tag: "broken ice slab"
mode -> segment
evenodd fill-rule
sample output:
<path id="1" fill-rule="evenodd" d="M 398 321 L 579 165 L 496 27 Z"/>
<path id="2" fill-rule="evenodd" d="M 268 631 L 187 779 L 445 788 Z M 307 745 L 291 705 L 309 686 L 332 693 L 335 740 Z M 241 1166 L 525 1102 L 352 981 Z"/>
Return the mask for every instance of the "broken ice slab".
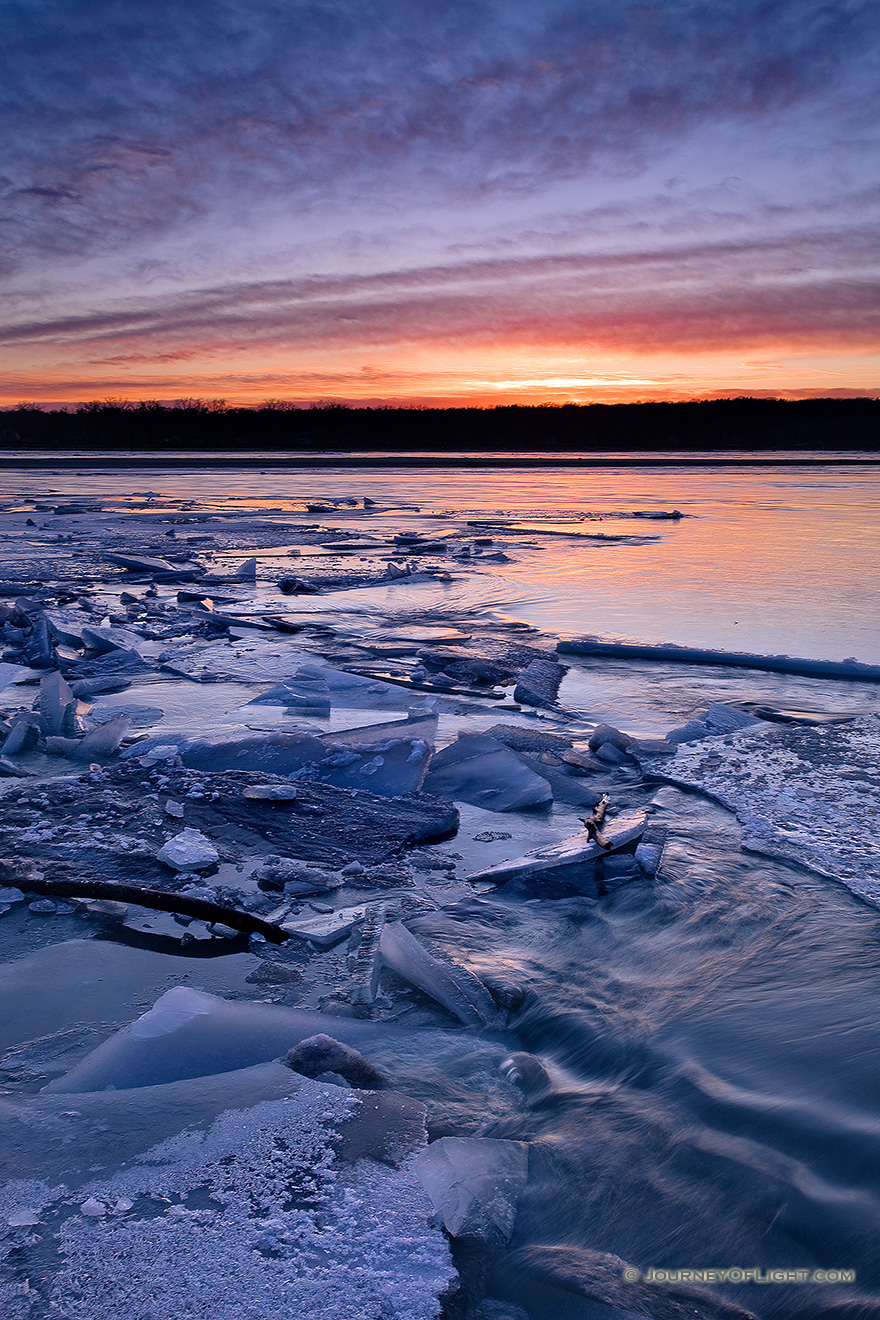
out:
<path id="1" fill-rule="evenodd" d="M 257 801 L 280 802 L 290 802 L 296 800 L 297 792 L 296 785 L 270 784 L 254 785 L 244 788 L 242 796 L 246 799 Z"/>
<path id="2" fill-rule="evenodd" d="M 338 909 L 332 913 L 299 918 L 292 918 L 282 924 L 282 929 L 295 938 L 310 942 L 322 948 L 328 948 L 338 943 L 352 932 L 357 925 L 364 921 L 369 909 L 369 904 Z"/>
<path id="3" fill-rule="evenodd" d="M 565 880 L 571 877 L 575 879 L 580 868 L 629 845 L 640 838 L 645 828 L 647 813 L 642 810 L 622 814 L 604 824 L 603 833 L 609 847 L 604 847 L 590 838 L 586 831 L 564 840 L 558 844 L 540 849 L 468 876 L 470 882 L 489 881 L 499 884 L 523 880 Z"/>
<path id="4" fill-rule="evenodd" d="M 394 738 L 417 738 L 433 746 L 436 739 L 438 719 L 436 714 L 412 714 L 406 719 L 401 719 L 340 730 L 331 734 L 322 735 L 327 743 L 340 743 L 350 747 L 360 747 L 387 741 Z"/>
<path id="5" fill-rule="evenodd" d="M 76 1115 L 70 1113 L 70 1099 L 43 1093 L 30 1102 L 26 1111 L 11 1105 L 0 1107 L 0 1133 L 10 1139 L 6 1172 L 24 1176 L 79 1167 L 86 1170 L 97 1160 L 126 1162 L 154 1144 L 194 1125 L 200 1128 L 225 1111 L 247 1109 L 263 1102 L 314 1090 L 315 1083 L 277 1060 L 225 1072 L 126 1090 L 111 1089 L 77 1094 Z M 347 1097 L 350 1108 L 338 1128 L 337 1156 L 350 1162 L 366 1156 L 395 1166 L 425 1143 L 425 1106 L 393 1090 L 377 1094 L 357 1090 Z M 322 1104 L 336 1098 L 318 1082 Z"/>
<path id="6" fill-rule="evenodd" d="M 880 755 L 880 715 L 872 714 L 848 722 L 809 726 L 762 722 L 729 734 L 716 736 L 678 749 L 675 759 L 652 763 L 651 758 L 639 758 L 655 778 L 705 793 L 735 813 L 743 828 L 742 847 L 799 864 L 846 885 L 852 892 L 880 908 L 880 797 L 876 766 Z"/>
<path id="7" fill-rule="evenodd" d="M 82 648 L 83 628 L 94 627 L 95 617 L 81 610 L 69 609 L 46 609 L 44 615 L 49 632 L 56 641 L 71 647 Z"/>
<path id="8" fill-rule="evenodd" d="M 320 780 L 340 788 L 363 790 L 385 797 L 398 797 L 419 791 L 423 783 L 431 756 L 431 746 L 420 738 L 397 738 L 360 747 L 351 747 L 346 740 L 328 744 L 328 753 L 319 765 L 317 773 Z"/>
<path id="9" fill-rule="evenodd" d="M 424 787 L 427 792 L 455 800 L 460 800 L 497 812 L 513 811 L 544 804 L 552 801 L 552 791 L 547 780 L 530 769 L 505 745 L 486 735 L 461 733 L 457 740 L 434 757 Z"/>
<path id="10" fill-rule="evenodd" d="M 45 674 L 40 681 L 39 712 L 45 724 L 45 732 L 51 735 L 60 735 L 68 731 L 65 728 L 65 717 L 71 704 L 75 705 L 72 691 L 58 670 Z"/>
<path id="11" fill-rule="evenodd" d="M 111 756 L 117 749 L 131 723 L 130 716 L 123 713 L 101 724 L 85 736 L 74 750 L 69 753 L 72 759 L 89 762 L 98 760 Z"/>
<path id="12" fill-rule="evenodd" d="M 130 1089 L 246 1068 L 278 1058 L 304 1038 L 324 1032 L 359 1049 L 384 1069 L 410 1069 L 414 1046 L 424 1049 L 424 1059 L 434 1065 L 443 1057 L 451 1069 L 463 1050 L 458 1033 L 421 1029 L 416 1040 L 412 1030 L 350 1018 L 337 1018 L 325 1013 L 230 1000 L 180 985 L 162 995 L 148 1012 L 104 1041 L 63 1076 L 50 1082 L 41 1094 Z"/>
<path id="13" fill-rule="evenodd" d="M 514 693 L 514 701 L 531 706 L 551 709 L 556 708 L 559 686 L 567 671 L 566 667 L 552 660 L 539 658 L 531 661 L 520 674 Z"/>
<path id="14" fill-rule="evenodd" d="M 442 1137 L 417 1154 L 414 1162 L 417 1175 L 431 1200 L 435 1214 L 452 1237 L 470 1237 L 497 1244 L 507 1242 L 513 1230 L 518 1203 L 528 1180 L 528 1146 L 526 1142 L 477 1138 Z"/>
<path id="15" fill-rule="evenodd" d="M 205 644 L 175 644 L 165 649 L 159 656 L 161 668 L 200 681 L 230 680 L 255 684 L 286 680 L 302 665 L 316 663 L 315 657 L 289 643 L 265 641 L 261 638 L 231 645 L 228 641 L 212 642 Z"/>
<path id="16" fill-rule="evenodd" d="M 537 756 L 524 752 L 519 752 L 519 759 L 537 774 L 546 779 L 551 789 L 554 801 L 578 807 L 595 807 L 599 802 L 602 795 L 600 791 L 587 785 L 582 778 L 570 775 L 553 766 L 544 764 Z M 607 772 L 608 766 L 601 767 Z"/>
<path id="17" fill-rule="evenodd" d="M 161 707 L 142 705 L 128 704 L 122 705 L 110 703 L 98 702 L 89 712 L 89 719 L 95 724 L 102 724 L 121 715 L 127 716 L 135 727 L 149 727 L 158 723 L 164 717 L 164 711 Z"/>
<path id="18" fill-rule="evenodd" d="M 387 909 L 386 904 L 377 904 L 366 912 L 360 940 L 354 959 L 352 969 L 352 981 L 349 997 L 353 1006 L 367 1009 L 372 1006 L 378 993 L 381 968 L 380 938 L 386 921 Z"/>
<path id="19" fill-rule="evenodd" d="M 37 672 L 29 667 L 7 662 L 0 662 L 0 691 L 10 686 L 33 681 L 37 676 Z"/>
<path id="20" fill-rule="evenodd" d="M 429 1224 L 430 1203 L 412 1169 L 396 1166 L 424 1142 L 424 1108 L 402 1096 L 354 1092 L 306 1081 L 287 1070 L 289 1093 L 272 1098 L 273 1079 L 265 1081 L 266 1099 L 248 1104 L 246 1088 L 217 1079 L 202 1115 L 196 1085 L 154 1088 L 143 1099 L 158 1131 L 158 1144 L 144 1145 L 146 1123 L 128 1106 L 139 1141 L 133 1145 L 125 1126 L 126 1096 L 83 1096 L 83 1110 L 60 1109 L 10 1117 L 10 1145 L 16 1145 L 16 1125 L 36 1155 L 40 1148 L 26 1121 L 33 1119 L 45 1144 L 68 1142 L 55 1166 L 67 1175 L 60 1186 L 49 1162 L 38 1161 L 6 1190 L 10 1211 L 37 1210 L 64 1243 L 41 1273 L 41 1284 L 65 1313 L 83 1320 L 149 1320 L 186 1314 L 207 1317 L 323 1316 L 330 1320 L 388 1315 L 391 1296 L 394 1313 L 409 1320 L 425 1320 L 440 1313 L 440 1299 L 457 1277 L 443 1232 Z M 233 1099 L 216 1111 L 224 1088 Z"/>
<path id="21" fill-rule="evenodd" d="M 714 702 L 700 718 L 709 724 L 714 732 L 721 733 L 733 732 L 739 729 L 763 723 L 758 716 L 735 705 L 723 702 Z"/>
<path id="22" fill-rule="evenodd" d="M 382 929 L 379 945 L 382 960 L 389 968 L 429 995 L 467 1025 L 487 1027 L 499 1026 L 502 1020 L 491 996 L 479 979 L 465 967 L 451 959 L 441 959 L 431 954 L 426 948 L 400 921 L 387 924 Z"/>
<path id="23" fill-rule="evenodd" d="M 81 679 L 74 681 L 71 685 L 72 694 L 79 699 L 87 700 L 96 695 L 113 693 L 123 691 L 131 686 L 131 680 L 123 677 L 108 676 Z"/>
<path id="24" fill-rule="evenodd" d="M 2 753 L 4 757 L 24 754 L 33 749 L 37 744 L 41 735 L 41 726 L 36 716 L 32 715 L 22 715 L 14 721 L 10 730 L 2 745 Z"/>
<path id="25" fill-rule="evenodd" d="M 309 734 L 277 732 L 261 734 L 233 730 L 230 735 L 193 739 L 182 733 L 166 732 L 143 739 L 124 754 L 126 758 L 148 756 L 160 747 L 175 747 L 184 765 L 189 768 L 213 771 L 242 770 L 268 774 L 288 775 L 327 756 L 327 746 L 319 739 Z"/>
<path id="26" fill-rule="evenodd" d="M 298 668 L 291 677 L 252 700 L 249 704 L 254 705 L 265 704 L 286 706 L 298 712 L 318 718 L 327 718 L 330 714 L 331 704 L 330 689 L 320 666 L 308 665 Z"/>
<path id="27" fill-rule="evenodd" d="M 234 581 L 244 581 L 252 583 L 256 581 L 257 571 L 257 561 L 256 557 L 249 557 L 242 562 L 239 567 L 232 576 Z"/>
<path id="28" fill-rule="evenodd" d="M 176 566 L 168 561 L 163 559 L 153 557 L 123 554 L 105 551 L 104 558 L 108 561 L 133 572 L 151 573 L 156 572 L 176 572 Z"/>
<path id="29" fill-rule="evenodd" d="M 108 626 L 87 626 L 82 629 L 82 641 L 87 648 L 102 654 L 117 650 L 139 653 L 144 644 L 145 639 L 140 635 L 122 627 Z"/>
<path id="30" fill-rule="evenodd" d="M 780 655 L 773 656 L 692 648 L 669 644 L 639 644 L 603 641 L 593 636 L 559 641 L 556 653 L 566 655 L 604 656 L 699 665 L 727 666 L 816 677 L 825 677 L 856 681 L 880 682 L 880 665 L 863 664 L 853 659 L 838 661 L 804 659 Z"/>
<path id="31" fill-rule="evenodd" d="M 77 1094 L 76 1115 L 70 1115 L 71 1105 L 66 1093 L 56 1096 L 43 1091 L 26 1106 L 0 1105 L 0 1136 L 10 1157 L 5 1166 L 7 1174 L 29 1177 L 36 1171 L 56 1174 L 112 1160 L 126 1161 L 190 1125 L 208 1122 L 227 1109 L 240 1109 L 299 1092 L 305 1080 L 279 1062 L 271 1061 L 220 1073 L 126 1090 L 113 1087 Z"/>

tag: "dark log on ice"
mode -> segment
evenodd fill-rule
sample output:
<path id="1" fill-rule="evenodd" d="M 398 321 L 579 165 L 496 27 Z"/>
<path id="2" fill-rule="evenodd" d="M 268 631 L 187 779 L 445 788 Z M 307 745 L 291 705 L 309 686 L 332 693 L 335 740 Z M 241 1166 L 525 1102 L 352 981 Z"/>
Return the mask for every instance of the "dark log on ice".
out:
<path id="1" fill-rule="evenodd" d="M 557 652 L 561 654 L 746 668 L 814 677 L 821 677 L 855 681 L 880 682 L 880 665 L 868 665 L 849 659 L 842 662 L 804 659 L 781 655 L 775 656 L 728 652 L 668 645 L 658 645 L 606 642 L 587 637 L 562 641 L 557 645 Z"/>
<path id="2" fill-rule="evenodd" d="M 282 944 L 291 937 L 284 930 L 251 914 L 238 911 L 207 900 L 107 881 L 89 880 L 46 879 L 34 873 L 22 877 L 18 882 L 24 893 L 33 893 L 55 898 L 111 900 L 187 916 L 204 921 L 209 924 L 220 923 L 246 934 L 258 933 L 273 944 Z"/>
<path id="3" fill-rule="evenodd" d="M 609 799 L 607 794 L 604 794 L 594 810 L 589 817 L 580 817 L 586 829 L 589 839 L 596 842 L 602 847 L 607 849 L 611 847 L 611 843 L 604 835 L 602 831 Z"/>

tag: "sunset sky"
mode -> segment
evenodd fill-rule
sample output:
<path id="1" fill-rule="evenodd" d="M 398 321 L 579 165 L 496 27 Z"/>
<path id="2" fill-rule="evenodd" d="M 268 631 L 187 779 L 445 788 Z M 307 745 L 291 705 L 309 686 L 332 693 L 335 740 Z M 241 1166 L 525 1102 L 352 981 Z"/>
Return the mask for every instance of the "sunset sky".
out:
<path id="1" fill-rule="evenodd" d="M 0 403 L 215 396 L 249 404 L 267 398 L 451 404 L 680 398 L 752 393 L 789 395 L 880 394 L 877 138 L 880 8 L 875 0 L 568 0 L 152 0 L 9 0 L 3 18 Z"/>

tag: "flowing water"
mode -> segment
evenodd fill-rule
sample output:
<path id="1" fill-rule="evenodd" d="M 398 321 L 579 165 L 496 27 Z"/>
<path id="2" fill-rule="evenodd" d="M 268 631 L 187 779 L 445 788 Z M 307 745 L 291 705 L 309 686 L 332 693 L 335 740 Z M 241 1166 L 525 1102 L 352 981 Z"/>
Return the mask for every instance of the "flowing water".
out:
<path id="1" fill-rule="evenodd" d="M 490 1294 L 522 1306 L 533 1320 L 661 1314 L 609 1295 L 604 1306 L 559 1288 L 560 1277 L 586 1275 L 590 1252 L 606 1252 L 647 1269 L 855 1270 L 855 1281 L 843 1284 L 728 1284 L 720 1293 L 763 1318 L 880 1315 L 880 913 L 828 879 L 741 850 L 739 826 L 729 812 L 699 796 L 665 787 L 656 801 L 671 832 L 660 875 L 602 898 L 531 901 L 502 891 L 468 898 L 415 924 L 481 974 L 502 972 L 526 994 L 504 1046 L 537 1057 L 544 1071 L 522 1100 L 496 1087 L 490 1106 L 472 1079 L 441 1083 L 416 1047 L 399 1051 L 376 1036 L 376 1049 L 401 1086 L 431 1103 L 434 1135 L 475 1134 L 531 1141 L 529 1184 L 510 1244 L 514 1263 L 500 1252 L 487 1263 Z M 354 589 L 302 602 L 302 610 L 373 620 L 418 608 L 458 616 L 519 619 L 548 631 L 880 663 L 879 472 L 839 465 L 758 466 L 474 472 L 403 469 L 297 473 L 87 469 L 78 475 L 41 469 L 6 477 L 9 497 L 128 497 L 141 490 L 160 502 L 198 501 L 199 507 L 281 511 L 302 523 L 302 501 L 366 495 L 395 513 L 339 510 L 338 526 L 370 532 L 400 526 L 401 506 L 417 506 L 406 525 L 440 534 L 472 520 L 504 520 L 518 541 L 506 563 L 478 566 L 449 583 Z M 587 720 L 606 718 L 644 736 L 655 736 L 715 700 L 763 700 L 779 706 L 843 713 L 880 711 L 880 688 L 868 685 L 681 666 L 574 662 L 561 696 Z M 633 520 L 624 513 L 678 509 L 681 521 Z M 490 817 L 462 811 L 462 839 Z M 499 1061 L 491 1052 L 471 1069 L 478 1078 Z M 596 534 L 647 538 L 640 543 L 588 540 Z M 222 986 L 221 959 L 212 963 L 211 989 Z M 118 996 L 104 1016 L 119 1016 Z"/>

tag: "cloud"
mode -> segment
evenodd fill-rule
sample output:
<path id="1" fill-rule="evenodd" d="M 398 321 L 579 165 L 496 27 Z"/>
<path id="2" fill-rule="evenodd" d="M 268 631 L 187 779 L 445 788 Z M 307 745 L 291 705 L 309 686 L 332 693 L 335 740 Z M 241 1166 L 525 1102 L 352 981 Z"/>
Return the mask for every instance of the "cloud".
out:
<path id="1" fill-rule="evenodd" d="M 292 221 L 315 206 L 343 208 L 367 197 L 407 203 L 420 196 L 480 198 L 527 193 L 590 168 L 632 171 L 691 128 L 710 121 L 748 122 L 829 99 L 856 121 L 868 95 L 863 59 L 877 33 L 878 11 L 869 0 L 667 0 L 651 6 L 611 0 L 372 0 L 250 0 L 167 0 L 161 5 L 133 6 L 129 0 L 20 0 L 5 9 L 3 95 L 6 261 L 11 268 L 30 253 L 63 258 L 102 252 L 232 211 L 258 219 L 261 205 L 286 200 Z"/>
<path id="2" fill-rule="evenodd" d="M 649 351 L 672 348 L 693 352 L 712 346 L 756 350 L 761 344 L 828 344 L 856 348 L 876 344 L 880 327 L 880 280 L 876 233 L 869 224 L 845 230 L 816 228 L 803 233 L 684 243 L 663 242 L 651 247 L 613 252 L 572 252 L 476 260 L 369 274 L 228 283 L 182 293 L 125 300 L 124 304 L 73 315 L 0 324 L 0 342 L 10 348 L 29 345 L 88 352 L 91 362 L 170 362 L 215 354 L 247 354 L 258 347 L 301 354 L 438 345 L 530 344 Z"/>

